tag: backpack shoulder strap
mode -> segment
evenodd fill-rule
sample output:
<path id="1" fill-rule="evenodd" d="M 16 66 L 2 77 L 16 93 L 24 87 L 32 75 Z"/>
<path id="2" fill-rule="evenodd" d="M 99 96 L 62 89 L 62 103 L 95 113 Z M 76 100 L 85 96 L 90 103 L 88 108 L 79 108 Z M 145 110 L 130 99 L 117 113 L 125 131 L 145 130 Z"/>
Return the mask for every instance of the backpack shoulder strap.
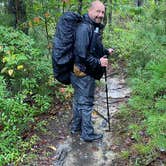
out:
<path id="1" fill-rule="evenodd" d="M 90 50 L 92 46 L 92 42 L 94 34 L 94 28 L 90 23 L 89 26 L 90 30 L 91 28 L 91 33 L 89 45 L 88 49 L 90 52 Z"/>
<path id="2" fill-rule="evenodd" d="M 88 50 L 90 50 L 92 43 L 93 36 L 94 32 L 94 28 L 91 24 L 84 22 L 82 23 L 88 25 L 88 29 L 89 28 L 91 32 L 90 36 L 89 40 L 90 39 Z"/>

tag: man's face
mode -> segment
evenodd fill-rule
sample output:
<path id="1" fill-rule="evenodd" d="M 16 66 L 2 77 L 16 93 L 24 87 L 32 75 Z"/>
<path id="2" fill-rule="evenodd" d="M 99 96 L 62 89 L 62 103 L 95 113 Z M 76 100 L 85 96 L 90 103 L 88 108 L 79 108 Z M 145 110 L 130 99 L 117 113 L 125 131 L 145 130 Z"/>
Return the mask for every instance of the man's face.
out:
<path id="1" fill-rule="evenodd" d="M 89 10 L 88 14 L 91 19 L 95 22 L 97 23 L 101 23 L 104 17 L 105 13 L 105 6 L 104 5 L 99 3 L 100 4 L 96 4 L 92 6 Z"/>

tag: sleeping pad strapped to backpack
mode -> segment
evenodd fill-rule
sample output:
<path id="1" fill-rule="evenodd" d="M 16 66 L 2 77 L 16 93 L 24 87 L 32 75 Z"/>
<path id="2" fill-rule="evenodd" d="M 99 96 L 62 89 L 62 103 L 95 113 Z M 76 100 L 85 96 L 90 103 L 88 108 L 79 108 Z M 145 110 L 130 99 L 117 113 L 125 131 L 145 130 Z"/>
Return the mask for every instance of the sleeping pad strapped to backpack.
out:
<path id="1" fill-rule="evenodd" d="M 78 25 L 82 20 L 82 16 L 73 12 L 65 12 L 60 18 L 58 23 L 56 27 L 56 31 L 53 42 L 52 59 L 54 75 L 55 78 L 60 82 L 67 85 L 70 84 L 70 71 L 72 71 L 73 65 L 73 52 L 75 37 L 75 31 Z"/>

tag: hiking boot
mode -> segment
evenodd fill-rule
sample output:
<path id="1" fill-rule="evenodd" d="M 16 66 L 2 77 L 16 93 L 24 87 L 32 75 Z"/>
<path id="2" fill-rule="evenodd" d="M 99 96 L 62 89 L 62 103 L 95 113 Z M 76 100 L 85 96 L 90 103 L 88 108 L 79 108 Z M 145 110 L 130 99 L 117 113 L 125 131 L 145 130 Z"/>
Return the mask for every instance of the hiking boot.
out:
<path id="1" fill-rule="evenodd" d="M 96 133 L 92 134 L 91 135 L 84 138 L 81 137 L 80 140 L 87 142 L 90 142 L 102 139 L 103 137 L 103 135 L 101 134 L 94 134 Z"/>

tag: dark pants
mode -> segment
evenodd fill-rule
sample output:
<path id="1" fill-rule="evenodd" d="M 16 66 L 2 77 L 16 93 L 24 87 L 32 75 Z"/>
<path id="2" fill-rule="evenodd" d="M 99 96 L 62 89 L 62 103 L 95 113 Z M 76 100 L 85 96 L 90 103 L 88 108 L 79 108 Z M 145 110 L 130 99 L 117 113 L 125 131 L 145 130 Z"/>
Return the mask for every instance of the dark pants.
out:
<path id="1" fill-rule="evenodd" d="M 72 130 L 76 131 L 81 130 L 81 137 L 86 139 L 89 136 L 94 133 L 94 129 L 92 125 L 91 117 L 94 99 L 95 83 L 95 79 L 90 76 L 78 77 L 71 73 L 71 82 L 74 89 L 73 106 L 73 120 L 71 130 Z"/>

